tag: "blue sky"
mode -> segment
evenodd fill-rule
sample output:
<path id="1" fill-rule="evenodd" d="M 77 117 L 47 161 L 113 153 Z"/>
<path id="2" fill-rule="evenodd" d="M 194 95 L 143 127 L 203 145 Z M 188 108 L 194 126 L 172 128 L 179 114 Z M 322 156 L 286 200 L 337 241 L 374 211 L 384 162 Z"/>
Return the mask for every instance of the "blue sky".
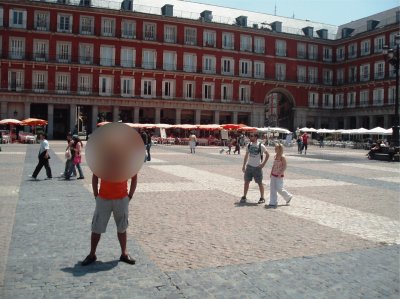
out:
<path id="1" fill-rule="evenodd" d="M 294 18 L 335 25 L 340 25 L 369 16 L 376 13 L 389 9 L 400 6 L 400 0 L 246 0 L 189 0 L 195 2 L 222 6 L 259 12 L 275 15 L 275 5 L 276 7 L 276 15 L 286 17 L 296 17 Z"/>

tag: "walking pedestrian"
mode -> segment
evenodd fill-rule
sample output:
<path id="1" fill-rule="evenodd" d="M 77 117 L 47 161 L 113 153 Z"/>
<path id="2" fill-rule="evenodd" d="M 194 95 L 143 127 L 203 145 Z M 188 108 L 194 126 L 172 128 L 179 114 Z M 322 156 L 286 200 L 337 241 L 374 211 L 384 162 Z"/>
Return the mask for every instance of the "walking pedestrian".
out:
<path id="1" fill-rule="evenodd" d="M 308 140 L 308 136 L 307 132 L 304 132 L 302 136 L 301 135 L 302 143 L 302 151 L 304 148 L 305 155 L 307 154 Z"/>
<path id="2" fill-rule="evenodd" d="M 147 146 L 149 142 L 149 137 L 145 130 L 141 130 L 140 133 L 141 137 L 145 147 L 145 153 L 144 162 L 149 161 L 148 158 Z"/>
<path id="3" fill-rule="evenodd" d="M 266 208 L 276 208 L 278 200 L 277 196 L 278 192 L 285 200 L 288 205 L 294 196 L 287 191 L 287 190 L 283 188 L 283 183 L 284 173 L 287 167 L 286 157 L 283 154 L 283 145 L 279 143 L 275 145 L 275 156 L 270 176 L 270 200 L 268 205 L 266 205 Z"/>
<path id="4" fill-rule="evenodd" d="M 302 145 L 303 147 L 302 142 L 302 140 L 301 135 L 298 135 L 296 141 L 298 148 L 298 154 L 301 154 L 302 152 Z"/>
<path id="5" fill-rule="evenodd" d="M 40 140 L 40 147 L 38 157 L 38 163 L 33 173 L 30 177 L 35 180 L 36 180 L 38 175 L 42 168 L 44 166 L 46 170 L 47 179 L 52 179 L 52 172 L 49 163 L 50 156 L 48 151 L 50 149 L 46 134 L 42 132 L 39 136 Z"/>
<path id="6" fill-rule="evenodd" d="M 191 153 L 195 154 L 195 150 L 197 142 L 197 138 L 195 134 L 193 132 L 189 137 L 189 145 Z"/>
<path id="7" fill-rule="evenodd" d="M 72 163 L 70 163 L 70 167 L 65 177 L 66 180 L 69 180 L 72 174 L 75 169 L 75 167 L 77 168 L 79 173 L 79 177 L 76 179 L 84 179 L 84 175 L 81 166 L 80 166 L 82 158 L 81 153 L 83 145 L 82 141 L 80 139 L 77 135 L 74 135 L 70 144 L 71 155 L 71 159 Z"/>
<path id="8" fill-rule="evenodd" d="M 249 187 L 249 185 L 253 178 L 256 183 L 258 184 L 260 193 L 260 198 L 258 202 L 260 204 L 265 202 L 264 195 L 264 187 L 262 182 L 263 178 L 263 173 L 262 169 L 268 161 L 269 154 L 264 144 L 258 141 L 258 133 L 250 133 L 250 142 L 246 149 L 246 153 L 244 158 L 242 170 L 244 174 L 244 192 L 242 197 L 239 203 L 246 203 L 247 199 L 247 194 Z"/>
<path id="9" fill-rule="evenodd" d="M 71 164 L 73 164 L 72 155 L 70 147 L 73 145 L 72 136 L 71 132 L 70 131 L 67 135 L 67 146 L 65 152 L 65 160 L 66 158 L 64 171 L 65 172 L 61 173 L 61 178 L 65 178 L 68 172 L 71 167 Z M 76 169 L 77 168 L 73 167 L 72 174 L 71 176 L 76 176 Z"/>

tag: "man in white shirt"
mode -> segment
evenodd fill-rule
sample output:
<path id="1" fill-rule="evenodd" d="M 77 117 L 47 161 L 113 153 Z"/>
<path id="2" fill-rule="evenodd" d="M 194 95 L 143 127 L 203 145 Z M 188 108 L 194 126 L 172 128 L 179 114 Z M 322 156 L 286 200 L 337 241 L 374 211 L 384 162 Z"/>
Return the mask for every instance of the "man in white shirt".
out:
<path id="1" fill-rule="evenodd" d="M 47 140 L 47 137 L 45 133 L 41 133 L 40 136 L 40 148 L 38 157 L 39 161 L 31 177 L 36 180 L 37 176 L 41 170 L 43 166 L 44 166 L 46 170 L 47 178 L 45 179 L 52 179 L 52 174 L 49 162 L 50 157 L 48 152 L 49 148 L 49 144 Z"/>
<path id="2" fill-rule="evenodd" d="M 262 169 L 268 161 L 269 155 L 266 148 L 264 144 L 258 142 L 258 133 L 250 133 L 250 144 L 248 145 L 244 159 L 242 170 L 244 174 L 244 193 L 239 203 L 246 203 L 247 199 L 246 197 L 249 187 L 249 185 L 253 178 L 259 186 L 260 194 L 260 198 L 258 202 L 260 204 L 265 202 L 264 195 L 264 187 L 262 183 L 263 178 L 263 174 Z"/>

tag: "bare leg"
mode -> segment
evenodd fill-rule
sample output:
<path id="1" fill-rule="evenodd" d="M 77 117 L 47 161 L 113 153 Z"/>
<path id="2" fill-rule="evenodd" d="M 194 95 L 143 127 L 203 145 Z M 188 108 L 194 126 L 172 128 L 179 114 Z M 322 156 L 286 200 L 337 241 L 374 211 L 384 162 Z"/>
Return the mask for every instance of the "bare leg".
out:
<path id="1" fill-rule="evenodd" d="M 264 186 L 262 182 L 257 185 L 259 185 L 260 195 L 261 198 L 264 198 Z"/>
<path id="2" fill-rule="evenodd" d="M 126 231 L 123 233 L 117 233 L 119 242 L 120 244 L 121 250 L 121 254 L 125 256 L 128 255 L 127 248 L 127 235 Z"/>
<path id="3" fill-rule="evenodd" d="M 249 187 L 250 181 L 245 181 L 244 186 L 244 191 L 243 196 L 246 197 L 247 195 L 247 194 Z"/>
<path id="4" fill-rule="evenodd" d="M 90 256 L 95 256 L 96 251 L 98 243 L 99 243 L 101 236 L 101 234 L 99 234 L 92 232 L 91 237 L 91 245 Z"/>

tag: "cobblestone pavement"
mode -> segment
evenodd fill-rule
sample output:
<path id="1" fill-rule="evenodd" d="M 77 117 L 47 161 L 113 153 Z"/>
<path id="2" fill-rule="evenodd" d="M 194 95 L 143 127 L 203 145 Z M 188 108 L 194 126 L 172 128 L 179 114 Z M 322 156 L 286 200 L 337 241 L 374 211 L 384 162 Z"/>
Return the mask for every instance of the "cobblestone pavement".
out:
<path id="1" fill-rule="evenodd" d="M 137 261 L 135 266 L 118 263 L 120 253 L 114 222 L 110 221 L 107 232 L 102 236 L 97 253 L 98 262 L 83 268 L 79 262 L 88 254 L 91 218 L 94 208 L 90 171 L 84 163 L 85 180 L 45 180 L 44 168 L 39 175 L 40 180 L 31 182 L 28 178 L 37 163 L 38 145 L 3 144 L 0 156 L 0 298 L 282 298 L 399 298 L 400 272 L 400 201 L 399 196 L 400 164 L 366 160 L 365 151 L 344 149 L 311 147 L 306 155 L 298 155 L 295 148 L 285 148 L 289 167 L 285 175 L 285 187 L 295 196 L 288 207 L 281 198 L 277 209 L 271 210 L 256 204 L 259 198 L 258 186 L 251 182 L 247 204 L 238 204 L 243 191 L 242 155 L 220 155 L 218 147 L 199 147 L 194 155 L 188 153 L 188 147 L 159 145 L 152 148 L 152 161 L 145 164 L 139 175 L 138 187 L 130 206 L 130 226 L 128 230 L 128 248 Z M 51 163 L 54 177 L 63 171 L 65 142 L 52 141 Z M 264 173 L 267 202 L 269 193 L 269 172 L 272 164 L 269 160 Z"/>

